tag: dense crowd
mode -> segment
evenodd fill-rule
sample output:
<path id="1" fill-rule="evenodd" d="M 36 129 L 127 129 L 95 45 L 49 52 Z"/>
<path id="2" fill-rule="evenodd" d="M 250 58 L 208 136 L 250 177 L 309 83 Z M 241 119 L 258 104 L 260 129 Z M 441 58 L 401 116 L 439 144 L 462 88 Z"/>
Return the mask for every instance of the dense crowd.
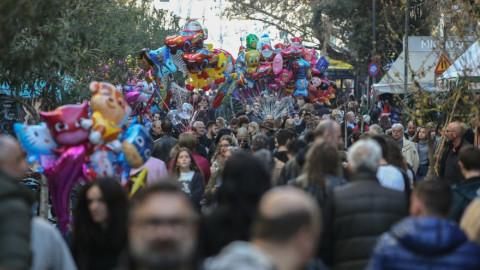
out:
<path id="1" fill-rule="evenodd" d="M 132 198 L 128 198 L 122 186 L 127 179 L 99 178 L 82 186 L 76 197 L 70 231 L 65 236 L 47 221 L 30 215 L 32 196 L 18 184 L 28 170 L 23 152 L 16 140 L 6 135 L 0 136 L 0 269 L 141 269 L 197 269 L 216 270 L 239 269 L 480 269 L 480 165 L 480 150 L 472 145 L 474 130 L 459 121 L 453 121 L 442 127 L 432 123 L 422 126 L 411 121 L 403 124 L 377 107 L 369 111 L 364 100 L 359 104 L 353 97 L 349 102 L 338 101 L 336 106 L 327 107 L 298 100 L 292 113 L 284 113 L 279 117 L 263 112 L 259 101 L 244 105 L 244 110 L 230 119 L 217 116 L 207 96 L 199 96 L 196 118 L 188 129 L 159 112 L 135 121 L 149 125 L 154 144 L 152 155 L 142 167 L 130 171 L 132 177 L 147 167 L 146 185 Z"/>

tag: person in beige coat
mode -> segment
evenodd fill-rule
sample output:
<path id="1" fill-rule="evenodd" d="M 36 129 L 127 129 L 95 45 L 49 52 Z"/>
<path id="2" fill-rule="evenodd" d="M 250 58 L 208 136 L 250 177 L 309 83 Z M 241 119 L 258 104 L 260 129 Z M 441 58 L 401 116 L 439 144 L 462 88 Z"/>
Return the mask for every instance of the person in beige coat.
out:
<path id="1" fill-rule="evenodd" d="M 416 172 L 419 166 L 419 156 L 416 148 L 413 142 L 410 141 L 404 138 L 404 128 L 401 124 L 397 123 L 392 126 L 392 136 L 399 144 L 402 150 L 402 154 L 404 157 L 407 163 L 411 166 L 413 171 Z"/>

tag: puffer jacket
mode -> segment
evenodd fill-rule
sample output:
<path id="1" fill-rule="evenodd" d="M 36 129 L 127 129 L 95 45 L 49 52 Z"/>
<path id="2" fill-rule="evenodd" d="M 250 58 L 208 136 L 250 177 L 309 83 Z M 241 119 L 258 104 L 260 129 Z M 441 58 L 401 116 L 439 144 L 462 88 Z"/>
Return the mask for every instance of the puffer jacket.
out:
<path id="1" fill-rule="evenodd" d="M 448 220 L 434 217 L 420 217 L 422 218 L 409 217 L 396 224 L 390 231 L 382 236 L 376 246 L 371 260 L 367 269 L 372 270 L 381 269 L 385 270 L 392 269 L 398 270 L 433 269 L 465 270 L 474 269 L 480 269 L 480 247 L 473 242 L 469 241 L 463 231 L 454 223 Z"/>
<path id="2" fill-rule="evenodd" d="M 29 244 L 30 240 L 31 224 L 30 206 L 32 202 L 32 198 L 26 189 L 25 189 L 17 182 L 9 176 L 0 171 L 0 269 L 29 269 L 32 257 Z"/>
<path id="3" fill-rule="evenodd" d="M 356 173 L 353 181 L 335 188 L 333 193 L 327 199 L 324 209 L 324 228 L 319 252 L 325 263 L 334 269 L 349 270 L 364 269 L 367 265 L 372 252 L 379 237 L 393 225 L 407 215 L 407 206 L 404 193 L 386 188 L 381 186 L 374 173 Z"/>

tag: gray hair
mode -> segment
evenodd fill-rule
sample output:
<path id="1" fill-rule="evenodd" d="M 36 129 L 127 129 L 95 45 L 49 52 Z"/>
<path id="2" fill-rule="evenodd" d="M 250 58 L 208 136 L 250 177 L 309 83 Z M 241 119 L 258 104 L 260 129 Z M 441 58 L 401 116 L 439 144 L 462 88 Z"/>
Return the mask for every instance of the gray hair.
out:
<path id="1" fill-rule="evenodd" d="M 392 130 L 397 129 L 401 129 L 401 132 L 404 133 L 404 128 L 402 124 L 398 123 L 394 124 L 393 124 L 391 128 Z"/>
<path id="2" fill-rule="evenodd" d="M 383 129 L 378 125 L 376 124 L 372 125 L 369 128 L 368 134 L 375 135 L 383 135 L 384 133 Z"/>
<path id="3" fill-rule="evenodd" d="M 349 165 L 352 169 L 354 173 L 362 171 L 376 172 L 378 168 L 380 159 L 382 158 L 382 151 L 380 145 L 376 142 L 370 139 L 361 140 L 352 145 L 348 151 L 347 158 Z"/>
<path id="4" fill-rule="evenodd" d="M 193 128 L 198 128 L 196 127 L 200 124 L 204 124 L 203 125 L 205 124 L 201 121 L 196 121 L 195 123 L 194 121 Z"/>

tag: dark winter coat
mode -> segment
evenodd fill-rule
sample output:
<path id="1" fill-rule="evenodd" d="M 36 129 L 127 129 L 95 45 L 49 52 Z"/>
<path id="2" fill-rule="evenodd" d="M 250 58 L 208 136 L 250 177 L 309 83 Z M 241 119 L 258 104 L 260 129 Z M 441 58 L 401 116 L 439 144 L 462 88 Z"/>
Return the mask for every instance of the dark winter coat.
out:
<path id="1" fill-rule="evenodd" d="M 17 181 L 4 173 L 0 172 L 0 269 L 29 269 L 32 256 L 30 248 L 30 231 L 31 223 L 30 206 L 32 202 L 32 198 L 29 194 L 27 190 L 22 187 Z"/>
<path id="2" fill-rule="evenodd" d="M 451 212 L 449 218 L 459 223 L 464 211 L 471 201 L 480 194 L 477 193 L 480 188 L 480 177 L 474 177 L 469 179 L 468 179 L 452 186 L 453 198 Z"/>
<path id="3" fill-rule="evenodd" d="M 459 270 L 480 269 L 480 247 L 473 242 L 469 241 L 463 231 L 454 223 L 446 219 L 430 217 L 417 218 L 409 217 L 396 224 L 390 231 L 382 236 L 376 246 L 371 260 L 367 269 L 372 270 L 380 269 L 384 270 L 391 269 L 399 270 L 432 269 L 440 269 Z"/>
<path id="4" fill-rule="evenodd" d="M 326 263 L 336 269 L 363 269 L 367 264 L 379 236 L 389 230 L 391 226 L 407 215 L 407 206 L 404 193 L 390 189 L 382 187 L 373 173 L 356 173 L 356 177 L 349 183 L 335 188 L 332 195 L 328 197 L 324 210 L 324 225 L 320 253 Z"/>
<path id="5" fill-rule="evenodd" d="M 153 146 L 152 156 L 159 159 L 163 161 L 164 161 L 167 165 L 170 160 L 170 152 L 172 148 L 176 145 L 177 142 L 178 141 L 169 135 L 168 134 L 164 135 L 159 139 L 154 142 L 154 148 Z"/>

